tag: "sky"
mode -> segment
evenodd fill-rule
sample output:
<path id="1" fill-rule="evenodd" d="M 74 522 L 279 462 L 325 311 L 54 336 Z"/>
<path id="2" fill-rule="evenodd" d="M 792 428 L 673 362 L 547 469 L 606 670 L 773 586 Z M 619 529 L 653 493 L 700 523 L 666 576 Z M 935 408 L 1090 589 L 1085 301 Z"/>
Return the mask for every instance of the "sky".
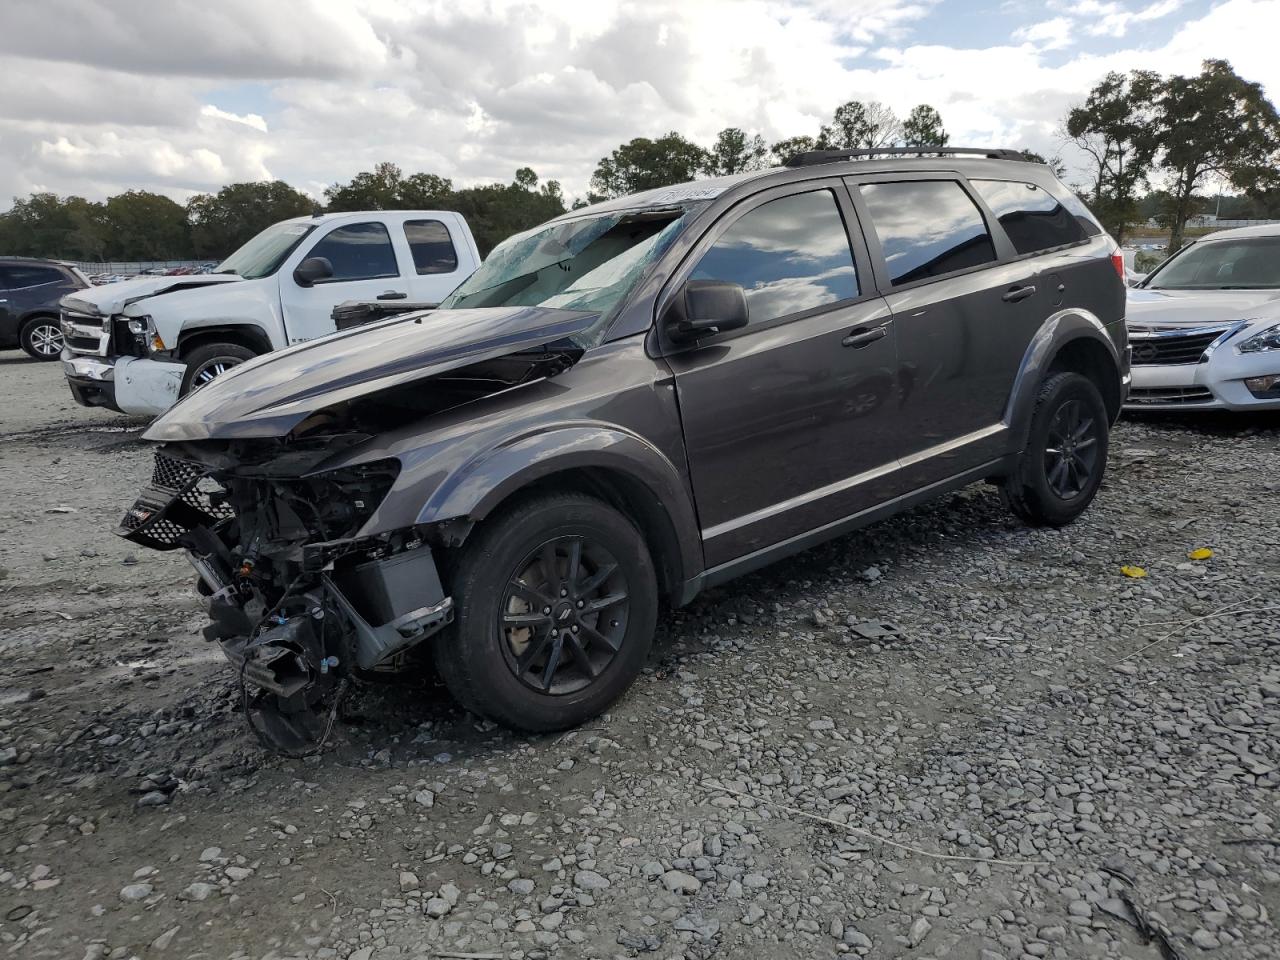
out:
<path id="1" fill-rule="evenodd" d="M 406 171 L 450 176 L 458 186 L 511 180 L 517 167 L 530 166 L 544 179 L 560 180 L 568 197 L 584 195 L 598 159 L 625 140 L 674 130 L 706 146 L 727 125 L 775 139 L 816 132 L 838 104 L 853 99 L 882 101 L 903 116 L 919 102 L 938 108 L 954 145 L 1021 147 L 1079 162 L 1057 135 L 1063 116 L 1108 70 L 1194 73 L 1204 58 L 1224 58 L 1280 100 L 1279 0 L 507 0 L 0 0 L 0 209 L 36 190 L 102 199 L 127 189 L 151 189 L 181 201 L 231 182 L 279 178 L 319 198 L 326 186 L 388 159 Z"/>

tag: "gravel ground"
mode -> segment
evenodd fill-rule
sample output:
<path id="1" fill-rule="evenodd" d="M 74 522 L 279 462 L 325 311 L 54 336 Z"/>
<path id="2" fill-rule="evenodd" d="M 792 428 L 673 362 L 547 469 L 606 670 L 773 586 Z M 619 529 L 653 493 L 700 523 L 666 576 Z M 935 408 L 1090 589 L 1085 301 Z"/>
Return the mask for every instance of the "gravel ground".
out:
<path id="1" fill-rule="evenodd" d="M 429 677 L 360 690 L 331 750 L 303 763 L 264 755 L 241 723 L 231 669 L 197 636 L 203 618 L 181 558 L 135 550 L 109 532 L 149 468 L 136 422 L 71 405 L 56 366 L 0 355 L 0 956 L 24 958 L 578 958 L 1063 957 L 1280 957 L 1273 919 L 1280 910 L 1280 630 L 1280 417 L 1126 420 L 1115 431 L 1111 475 L 1087 517 L 1066 531 L 1029 531 L 1009 519 L 990 487 L 977 486 L 719 589 L 665 618 L 646 674 L 608 716 L 560 737 L 516 738 L 459 712 Z M 1144 566 L 1145 579 L 1122 576 L 1124 564 Z"/>

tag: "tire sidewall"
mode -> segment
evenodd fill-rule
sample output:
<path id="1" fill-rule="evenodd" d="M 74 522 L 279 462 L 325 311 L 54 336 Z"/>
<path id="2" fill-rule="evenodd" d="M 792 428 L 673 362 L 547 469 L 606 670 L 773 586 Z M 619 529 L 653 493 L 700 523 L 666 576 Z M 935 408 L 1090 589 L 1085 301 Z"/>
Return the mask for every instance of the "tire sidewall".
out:
<path id="1" fill-rule="evenodd" d="M 570 501 L 537 503 L 527 510 L 513 510 L 497 521 L 454 573 L 453 595 L 455 604 L 454 642 L 441 648 L 442 655 L 467 658 L 466 671 L 472 678 L 482 678 L 483 691 L 475 691 L 479 701 L 467 705 L 507 725 L 537 733 L 574 727 L 607 708 L 625 692 L 643 667 L 650 648 L 657 618 L 657 585 L 653 566 L 641 535 L 628 520 L 599 501 L 583 498 Z M 562 536 L 586 536 L 598 542 L 612 554 L 626 579 L 629 599 L 627 626 L 620 651 L 595 681 L 581 690 L 558 696 L 540 694 L 523 684 L 512 672 L 502 650 L 505 639 L 497 623 L 510 576 L 544 542 Z M 441 663 L 441 671 L 447 678 L 452 671 Z"/>
<path id="2" fill-rule="evenodd" d="M 1109 420 L 1105 404 L 1096 386 L 1087 378 L 1077 373 L 1058 374 L 1047 383 L 1034 414 L 1023 459 L 1022 481 L 1035 502 L 1039 514 L 1050 524 L 1064 525 L 1076 519 L 1091 503 L 1101 485 L 1107 462 L 1109 443 Z M 1080 401 L 1099 425 L 1098 438 L 1098 466 L 1087 488 L 1071 500 L 1064 500 L 1050 487 L 1044 461 L 1049 431 L 1054 417 L 1063 404 L 1072 400 Z"/>

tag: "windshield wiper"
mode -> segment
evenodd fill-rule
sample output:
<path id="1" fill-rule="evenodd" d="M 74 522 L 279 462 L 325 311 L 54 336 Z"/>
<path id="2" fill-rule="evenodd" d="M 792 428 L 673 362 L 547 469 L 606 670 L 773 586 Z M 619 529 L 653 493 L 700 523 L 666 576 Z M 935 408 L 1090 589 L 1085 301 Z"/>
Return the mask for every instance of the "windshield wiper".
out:
<path id="1" fill-rule="evenodd" d="M 223 270 L 214 271 L 220 275 L 235 275 L 239 276 L 238 272 L 233 269 L 227 269 Z"/>

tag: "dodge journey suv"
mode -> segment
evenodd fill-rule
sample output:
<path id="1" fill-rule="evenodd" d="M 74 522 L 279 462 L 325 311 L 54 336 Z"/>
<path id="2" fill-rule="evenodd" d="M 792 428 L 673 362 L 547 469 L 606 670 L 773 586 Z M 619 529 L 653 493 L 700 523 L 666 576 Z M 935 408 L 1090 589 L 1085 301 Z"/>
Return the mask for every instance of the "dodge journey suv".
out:
<path id="1" fill-rule="evenodd" d="M 212 616 L 206 632 L 234 662 L 255 732 L 286 751 L 308 747 L 326 730 L 350 681 L 432 657 L 449 689 L 466 708 L 522 731 L 551 731 L 584 722 L 622 695 L 646 661 L 661 603 L 685 605 L 702 589 L 978 480 L 996 482 L 1012 512 L 1031 525 L 1066 525 L 1090 505 L 1106 468 L 1108 433 L 1128 389 L 1122 263 L 1114 243 L 1048 168 L 1011 151 L 949 150 L 933 157 L 835 152 L 799 154 L 784 168 L 664 188 L 577 210 L 506 241 L 434 311 L 413 310 L 249 361 L 186 397 L 147 431 L 159 447 L 151 480 L 122 520 L 121 534 L 150 548 L 187 550 Z"/>

